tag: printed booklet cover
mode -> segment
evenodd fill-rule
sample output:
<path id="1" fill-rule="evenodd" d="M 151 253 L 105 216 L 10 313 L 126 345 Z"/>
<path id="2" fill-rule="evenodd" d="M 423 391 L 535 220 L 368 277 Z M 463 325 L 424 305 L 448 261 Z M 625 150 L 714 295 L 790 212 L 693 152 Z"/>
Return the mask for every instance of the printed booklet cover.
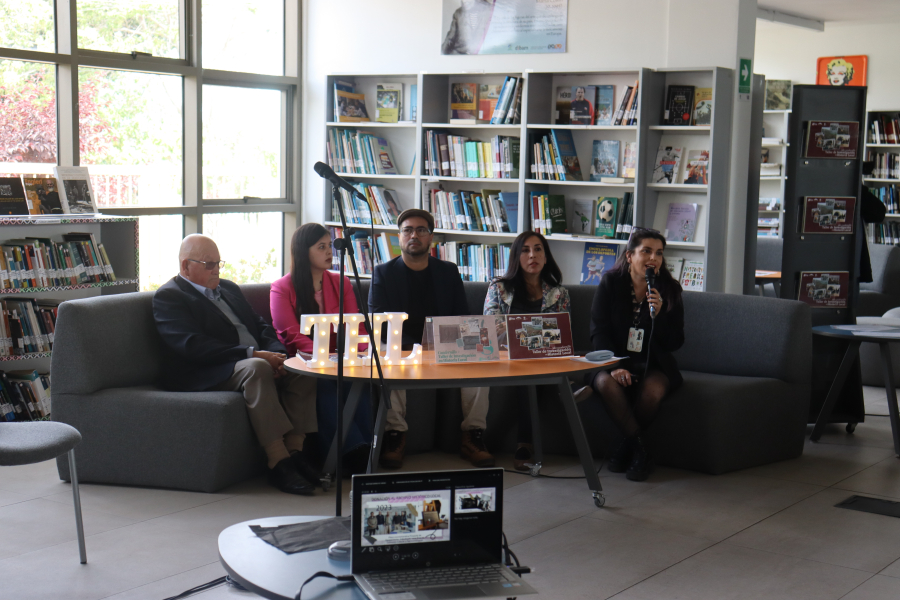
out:
<path id="1" fill-rule="evenodd" d="M 858 154 L 859 122 L 844 122 L 810 121 L 807 128 L 805 156 L 809 158 L 843 158 L 856 159 Z"/>
<path id="2" fill-rule="evenodd" d="M 798 287 L 798 300 L 805 302 L 814 308 L 846 308 L 848 304 L 849 282 L 849 272 L 844 271 L 840 272 L 800 272 L 800 283 Z"/>
<path id="3" fill-rule="evenodd" d="M 605 272 L 612 268 L 617 258 L 618 250 L 621 246 L 619 244 L 596 242 L 589 242 L 584 244 L 583 260 L 580 284 L 599 284 L 602 276 Z"/>
<path id="4" fill-rule="evenodd" d="M 574 348 L 572 338 L 569 313 L 545 313 L 537 315 L 506 315 L 507 330 L 509 334 L 509 356 L 510 360 L 561 357 L 574 355 Z"/>
<path id="5" fill-rule="evenodd" d="M 804 207 L 802 226 L 802 233 L 822 233 L 853 234 L 853 220 L 856 197 L 816 197 L 806 196 L 803 201 Z"/>
<path id="6" fill-rule="evenodd" d="M 668 241 L 693 242 L 696 226 L 698 204 L 694 203 L 670 203 L 665 233 L 665 236 Z"/>
<path id="7" fill-rule="evenodd" d="M 433 332 L 435 359 L 436 364 L 447 364 L 471 362 L 500 361 L 498 334 L 494 316 L 475 315 L 477 316 L 433 317 L 431 321 Z"/>
<path id="8" fill-rule="evenodd" d="M 620 142 L 617 140 L 594 140 L 592 146 L 592 158 L 590 174 L 590 181 L 599 182 L 602 177 L 617 177 L 619 169 L 619 154 Z"/>

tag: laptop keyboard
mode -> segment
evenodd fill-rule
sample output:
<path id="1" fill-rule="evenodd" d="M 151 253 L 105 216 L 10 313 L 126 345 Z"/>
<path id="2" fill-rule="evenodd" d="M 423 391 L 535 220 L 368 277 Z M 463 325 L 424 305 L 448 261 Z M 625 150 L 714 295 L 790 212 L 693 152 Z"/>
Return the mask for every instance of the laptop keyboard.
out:
<path id="1" fill-rule="evenodd" d="M 373 588 L 375 592 L 379 593 L 416 588 L 425 588 L 442 586 L 505 582 L 510 580 L 505 570 L 499 565 L 479 565 L 475 566 L 465 566 L 394 571 L 370 573 L 365 576 L 366 580 Z"/>

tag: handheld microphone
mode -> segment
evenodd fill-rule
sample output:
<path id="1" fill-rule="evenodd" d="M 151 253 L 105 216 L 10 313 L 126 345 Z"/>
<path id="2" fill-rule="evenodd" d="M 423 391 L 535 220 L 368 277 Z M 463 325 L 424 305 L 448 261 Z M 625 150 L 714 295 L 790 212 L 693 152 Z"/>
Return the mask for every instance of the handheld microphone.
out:
<path id="1" fill-rule="evenodd" d="M 360 192 L 349 183 L 338 175 L 328 166 L 322 162 L 317 162 L 314 166 L 314 171 L 321 177 L 329 181 L 335 186 L 343 189 L 350 193 L 365 199 Z"/>
<path id="2" fill-rule="evenodd" d="M 648 297 L 654 285 L 655 279 L 655 271 L 653 267 L 648 267 L 645 272 L 645 278 L 647 282 L 648 286 Z M 650 310 L 651 318 L 655 318 L 656 313 L 655 307 L 647 301 L 650 306 Z"/>

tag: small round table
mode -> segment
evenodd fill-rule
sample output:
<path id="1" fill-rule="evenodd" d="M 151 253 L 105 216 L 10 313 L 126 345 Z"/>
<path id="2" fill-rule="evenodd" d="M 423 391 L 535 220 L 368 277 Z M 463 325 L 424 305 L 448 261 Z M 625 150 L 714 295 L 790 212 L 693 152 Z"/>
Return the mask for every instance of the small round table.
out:
<path id="1" fill-rule="evenodd" d="M 528 386 L 532 421 L 536 426 L 539 422 L 535 385 L 557 383 L 560 396 L 584 471 L 588 486 L 598 508 L 605 503 L 599 478 L 568 380 L 568 376 L 575 376 L 601 369 L 612 369 L 619 361 L 600 364 L 577 361 L 569 357 L 544 359 L 505 360 L 506 352 L 501 352 L 502 360 L 496 362 L 445 364 L 435 364 L 433 352 L 425 351 L 422 355 L 421 365 L 382 365 L 385 388 L 381 393 L 385 401 L 379 403 L 375 427 L 376 433 L 370 454 L 368 473 L 375 472 L 384 430 L 387 411 L 390 407 L 390 390 L 482 387 L 523 385 Z M 344 365 L 343 377 L 353 384 L 344 409 L 343 419 L 345 440 L 364 386 L 373 372 L 377 382 L 377 372 L 369 367 Z M 302 375 L 326 379 L 337 379 L 337 368 L 309 368 L 302 359 L 294 357 L 283 363 L 287 370 Z M 534 460 L 538 466 L 542 459 L 541 441 L 536 427 L 534 438 Z M 333 442 L 325 471 L 330 472 L 329 467 L 336 459 L 336 449 Z"/>
<path id="2" fill-rule="evenodd" d="M 291 516 L 255 519 L 230 526 L 221 532 L 218 539 L 219 558 L 221 563 L 233 580 L 251 592 L 273 600 L 293 600 L 303 582 L 318 571 L 326 571 L 336 575 L 349 574 L 351 563 L 329 560 L 326 549 L 287 554 L 261 539 L 250 529 L 250 525 L 269 527 L 319 520 L 327 517 L 313 516 Z M 339 582 L 329 578 L 319 578 L 309 583 L 304 589 L 303 598 L 327 598 L 331 600 L 366 600 L 365 596 L 353 582 Z"/>
<path id="3" fill-rule="evenodd" d="M 840 339 L 847 342 L 848 346 L 839 368 L 815 424 L 811 437 L 811 441 L 818 441 L 824 427 L 828 420 L 849 373 L 859 353 L 859 349 L 862 342 L 876 343 L 880 346 L 883 368 L 884 379 L 895 453 L 900 457 L 900 416 L 898 416 L 898 405 L 892 368 L 892 364 L 889 343 L 900 343 L 900 339 L 870 335 L 860 331 L 855 333 L 849 330 L 836 328 L 830 325 L 812 327 L 813 335 Z"/>

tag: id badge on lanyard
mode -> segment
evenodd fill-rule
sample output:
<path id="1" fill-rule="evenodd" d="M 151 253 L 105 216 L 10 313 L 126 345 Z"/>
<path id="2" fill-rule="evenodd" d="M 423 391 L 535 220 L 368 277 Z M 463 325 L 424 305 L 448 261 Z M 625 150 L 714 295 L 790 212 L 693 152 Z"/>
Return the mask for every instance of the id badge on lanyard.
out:
<path id="1" fill-rule="evenodd" d="M 633 327 L 629 329 L 627 345 L 627 350 L 630 352 L 640 353 L 642 350 L 644 334 L 644 329 L 640 329 Z"/>

